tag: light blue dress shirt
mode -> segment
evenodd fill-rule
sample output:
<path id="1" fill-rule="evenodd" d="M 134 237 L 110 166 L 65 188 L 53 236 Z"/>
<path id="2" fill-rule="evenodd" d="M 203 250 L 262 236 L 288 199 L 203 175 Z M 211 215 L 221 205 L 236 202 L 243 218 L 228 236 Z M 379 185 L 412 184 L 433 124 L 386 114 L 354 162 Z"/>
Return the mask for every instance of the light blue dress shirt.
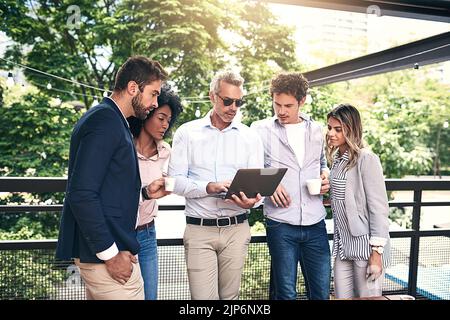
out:
<path id="1" fill-rule="evenodd" d="M 212 125 L 210 118 L 211 111 L 203 118 L 188 122 L 179 127 L 174 136 L 171 159 L 169 165 L 169 176 L 176 178 L 174 193 L 186 197 L 185 215 L 193 217 L 204 218 L 212 218 L 234 216 L 247 211 L 232 203 L 227 203 L 222 199 L 208 195 L 205 188 L 209 182 L 231 181 L 239 168 L 264 168 L 264 151 L 262 143 L 257 133 L 235 119 L 229 126 L 221 131 Z"/>

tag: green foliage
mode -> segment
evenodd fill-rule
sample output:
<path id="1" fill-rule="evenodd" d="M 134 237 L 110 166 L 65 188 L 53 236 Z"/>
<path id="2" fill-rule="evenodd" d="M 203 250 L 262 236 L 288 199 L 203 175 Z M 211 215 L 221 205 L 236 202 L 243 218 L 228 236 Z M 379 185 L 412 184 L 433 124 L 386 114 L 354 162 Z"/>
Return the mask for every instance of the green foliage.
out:
<path id="1" fill-rule="evenodd" d="M 371 148 L 380 158 L 386 178 L 398 178 L 408 175 L 420 175 L 433 174 L 433 164 L 437 162 L 443 168 L 450 168 L 450 130 L 443 128 L 443 123 L 449 120 L 450 112 L 450 103 L 449 86 L 441 83 L 429 76 L 430 67 L 419 70 L 405 70 L 342 83 L 335 85 L 334 95 L 339 99 L 339 103 L 348 102 L 356 106 L 361 112 L 365 140 Z"/>
<path id="2" fill-rule="evenodd" d="M 105 35 L 108 32 L 103 23 L 98 25 L 96 21 L 107 21 L 115 7 L 107 2 L 87 1 L 70 1 L 66 0 L 57 2 L 37 1 L 28 2 L 7 0 L 0 3 L 0 30 L 4 31 L 8 37 L 15 41 L 7 50 L 5 56 L 10 59 L 56 75 L 103 88 L 108 88 L 113 78 L 111 65 L 102 66 L 102 60 L 108 55 L 104 52 L 100 53 L 98 49 L 104 45 Z M 48 81 L 55 87 L 69 92 L 73 91 L 84 94 L 101 95 L 101 91 L 96 93 L 94 89 L 74 88 L 72 84 L 59 80 L 51 79 L 28 69 L 25 73 L 29 81 L 46 91 L 45 86 Z M 69 19 L 72 13 L 67 11 L 68 7 L 75 4 L 79 7 L 82 21 L 80 29 L 70 29 Z M 61 93 L 62 100 L 73 98 L 71 94 Z M 87 106 L 93 100 L 86 97 L 84 101 Z M 115 38 L 119 42 L 123 39 Z"/>
<path id="3" fill-rule="evenodd" d="M 240 299 L 268 299 L 269 295 L 270 269 L 270 257 L 266 243 L 257 243 L 249 245 L 246 261 L 241 279 L 240 292 Z"/>
<path id="4" fill-rule="evenodd" d="M 270 254 L 266 243 L 253 243 L 249 245 L 248 252 L 241 280 L 240 291 L 240 299 L 245 300 L 250 299 L 254 300 L 263 299 L 265 300 L 269 298 L 270 268 Z M 297 288 L 298 296 L 306 296 L 305 282 L 300 267 L 298 267 Z"/>
<path id="5" fill-rule="evenodd" d="M 305 104 L 305 105 L 302 111 L 310 115 L 314 121 L 319 122 L 325 129 L 327 122 L 326 116 L 331 110 L 339 101 L 335 94 L 335 90 L 336 90 L 334 85 L 329 85 L 327 86 L 310 88 L 309 93 L 312 100 L 311 104 Z"/>
<path id="6" fill-rule="evenodd" d="M 52 271 L 49 267 L 49 261 L 53 261 L 53 251 L 46 254 L 36 253 L 29 251 L 18 252 L 14 251 L 10 252 L 2 251 L 0 255 L 0 263 L 3 270 L 7 270 L 7 272 L 2 272 L 0 284 L 0 299 L 47 299 L 56 291 L 54 286 L 63 280 L 63 273 Z"/>
<path id="7" fill-rule="evenodd" d="M 264 220 L 263 211 L 262 209 L 258 209 L 252 208 L 251 210 L 250 208 L 250 213 L 248 219 L 249 224 L 251 227 L 257 222 L 263 222 Z"/>
<path id="8" fill-rule="evenodd" d="M 411 229 L 412 225 L 412 210 L 407 210 L 404 208 L 390 208 L 389 217 L 389 219 L 399 226 L 406 229 Z"/>
<path id="9" fill-rule="evenodd" d="M 0 30 L 15 41 L 8 49 L 5 56 L 10 59 L 50 73 L 101 88 L 110 89 L 119 66 L 130 56 L 140 54 L 160 61 L 171 73 L 171 79 L 176 84 L 181 96 L 193 102 L 186 104 L 186 111 L 181 115 L 180 123 L 194 119 L 195 110 L 199 106 L 203 116 L 210 107 L 208 96 L 210 78 L 217 70 L 229 67 L 240 68 L 247 82 L 259 82 L 270 77 L 274 70 L 296 68 L 293 30 L 279 24 L 263 2 L 205 0 L 176 0 L 166 1 L 148 0 L 140 1 L 134 0 L 98 2 L 65 0 L 51 3 L 47 1 L 19 2 L 7 0 L 0 4 Z M 53 86 L 74 93 L 101 96 L 102 92 L 93 89 L 80 87 L 57 80 L 51 80 Z M 68 20 L 71 14 L 66 11 L 70 4 L 76 4 L 80 10 L 80 28 L 71 29 Z M 26 71 L 27 79 L 45 91 L 48 78 L 31 71 Z M 75 98 L 73 94 L 61 93 L 61 98 L 65 100 Z M 93 97 L 84 96 L 84 104 L 91 105 Z"/>
<path id="10" fill-rule="evenodd" d="M 56 286 L 63 281 L 65 272 L 58 270 L 52 270 L 51 266 L 49 262 L 54 260 L 54 250 L 45 251 L 39 250 L 23 250 L 19 251 L 15 250 L 9 251 L 3 249 L 0 253 L 0 263 L 1 267 L 0 278 L 0 299 L 47 299 L 54 294 Z M 36 235 L 32 227 L 24 226 L 16 232 L 0 232 L 0 240 L 15 240 L 42 239 L 42 237 Z"/>
<path id="11" fill-rule="evenodd" d="M 56 105 L 45 93 L 35 91 L 27 92 L 20 96 L 16 96 L 19 92 L 12 90 L 9 94 L 15 98 L 6 97 L 5 102 L 0 108 L 0 147 L 2 154 L 0 161 L 0 174 L 4 176 L 61 176 L 66 175 L 69 151 L 70 134 L 79 116 L 71 105 L 67 104 Z"/>
<path id="12" fill-rule="evenodd" d="M 72 106 L 68 104 L 58 104 L 43 93 L 35 89 L 25 90 L 18 85 L 5 91 L 4 103 L 0 108 L 0 148 L 2 152 L 0 159 L 0 175 L 5 176 L 66 176 L 71 131 L 80 114 L 76 113 Z M 57 232 L 59 225 L 59 213 L 5 213 L 0 220 L 0 231 L 4 239 L 46 239 L 57 238 Z M 0 197 L 0 204 L 49 204 L 62 203 L 63 193 L 48 193 L 36 194 L 15 193 Z M 20 238 L 24 232 L 24 238 Z"/>
<path id="13" fill-rule="evenodd" d="M 60 215 L 58 213 L 46 212 L 37 212 L 35 213 L 15 213 L 3 214 L 2 218 L 0 221 L 0 239 L 7 240 L 38 239 L 56 239 L 58 236 L 58 232 L 60 219 Z M 26 237 L 23 237 L 24 233 Z"/>

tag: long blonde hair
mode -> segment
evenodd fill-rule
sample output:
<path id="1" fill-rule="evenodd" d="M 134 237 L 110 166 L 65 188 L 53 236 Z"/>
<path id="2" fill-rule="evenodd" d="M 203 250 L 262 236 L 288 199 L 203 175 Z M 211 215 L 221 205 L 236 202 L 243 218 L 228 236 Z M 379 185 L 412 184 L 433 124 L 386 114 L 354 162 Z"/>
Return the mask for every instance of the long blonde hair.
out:
<path id="1" fill-rule="evenodd" d="M 331 118 L 333 118 L 340 122 L 345 140 L 348 147 L 349 159 L 347 166 L 348 170 L 355 165 L 358 159 L 361 149 L 365 147 L 365 145 L 362 136 L 362 124 L 360 115 L 357 109 L 353 106 L 349 104 L 340 104 L 331 111 L 327 116 L 327 121 Z M 332 163 L 334 156 L 338 149 L 338 147 L 331 146 L 329 143 L 328 133 L 326 137 L 327 145 L 327 149 L 326 156 L 329 163 Z"/>

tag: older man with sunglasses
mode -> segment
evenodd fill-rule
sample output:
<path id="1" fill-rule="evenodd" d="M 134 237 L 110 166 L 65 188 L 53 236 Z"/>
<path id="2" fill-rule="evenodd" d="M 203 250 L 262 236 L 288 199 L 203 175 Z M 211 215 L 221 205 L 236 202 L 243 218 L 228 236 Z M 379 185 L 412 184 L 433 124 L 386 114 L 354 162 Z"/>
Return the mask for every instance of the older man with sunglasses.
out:
<path id="1" fill-rule="evenodd" d="M 228 191 L 231 181 L 238 169 L 245 168 L 264 168 L 263 147 L 258 135 L 235 118 L 237 111 L 243 103 L 243 79 L 240 75 L 230 71 L 223 71 L 216 74 L 211 83 L 209 96 L 213 107 L 204 118 L 186 123 L 179 127 L 174 137 L 172 157 L 169 166 L 169 175 L 176 178 L 174 193 L 184 196 L 186 200 L 186 228 L 184 236 L 184 243 L 191 298 L 196 300 L 225 299 L 223 300 L 238 299 L 241 276 L 251 236 L 247 217 L 248 209 L 259 205 L 261 198 L 259 194 L 254 198 L 248 198 L 241 192 L 240 196 L 233 195 L 232 199 L 224 200 L 216 195 Z"/>

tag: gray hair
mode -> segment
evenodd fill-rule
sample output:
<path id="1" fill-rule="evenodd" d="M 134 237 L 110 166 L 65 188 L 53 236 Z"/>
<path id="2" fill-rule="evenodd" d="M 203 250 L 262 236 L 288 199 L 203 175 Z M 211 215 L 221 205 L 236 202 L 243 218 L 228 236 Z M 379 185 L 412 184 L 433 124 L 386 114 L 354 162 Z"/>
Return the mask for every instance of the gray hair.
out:
<path id="1" fill-rule="evenodd" d="M 243 86 L 244 80 L 240 75 L 239 73 L 229 70 L 223 70 L 225 71 L 221 71 L 217 72 L 211 81 L 210 86 L 210 92 L 217 94 L 219 93 L 220 85 L 220 81 L 224 81 L 225 82 L 236 86 L 241 87 Z"/>

